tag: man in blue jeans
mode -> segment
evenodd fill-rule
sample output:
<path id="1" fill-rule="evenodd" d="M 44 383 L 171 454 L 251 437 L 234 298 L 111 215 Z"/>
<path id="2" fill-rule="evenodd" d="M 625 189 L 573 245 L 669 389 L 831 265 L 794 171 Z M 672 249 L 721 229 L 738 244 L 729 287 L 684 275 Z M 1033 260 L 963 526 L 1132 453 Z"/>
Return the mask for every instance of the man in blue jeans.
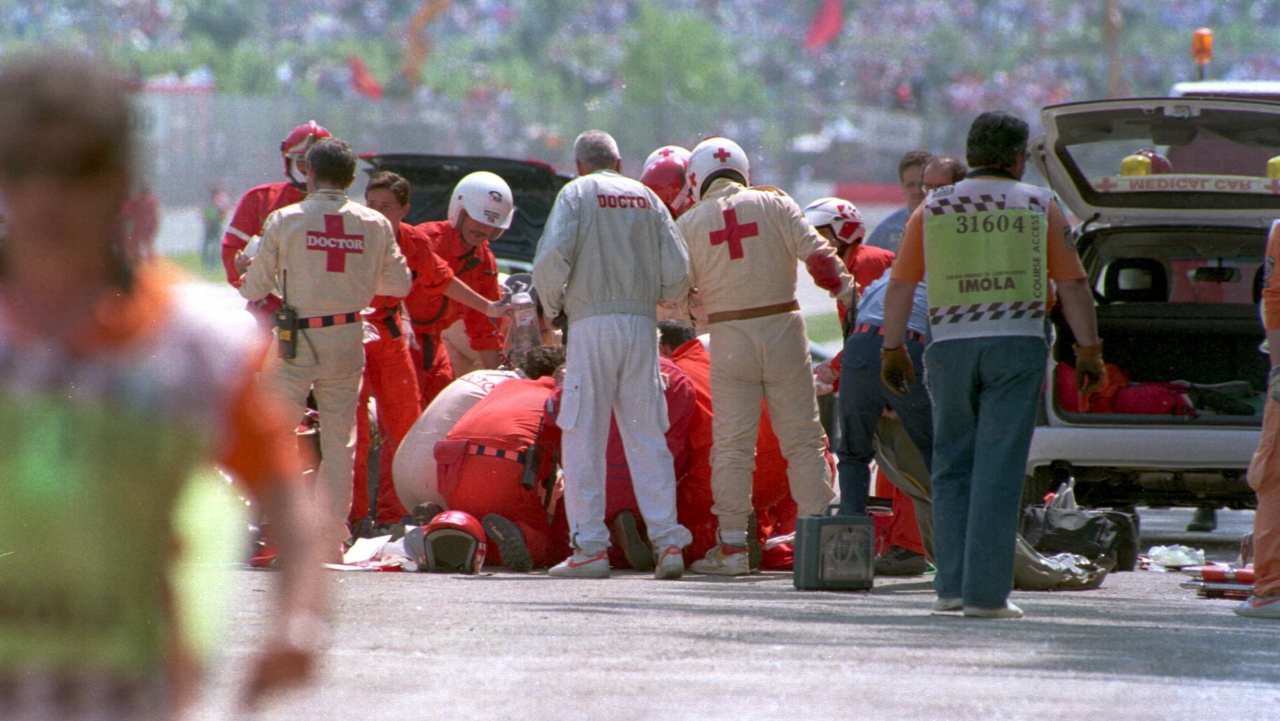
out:
<path id="1" fill-rule="evenodd" d="M 932 424 L 929 398 L 923 382 L 910 382 L 908 392 L 901 396 L 889 392 L 880 381 L 880 352 L 883 340 L 884 296 L 890 279 L 886 274 L 865 289 L 859 304 L 857 322 L 846 339 L 840 362 L 839 413 L 842 441 L 837 451 L 839 461 L 838 472 L 841 495 L 840 514 L 847 515 L 864 513 L 870 482 L 869 462 L 874 458 L 873 440 L 878 421 L 887 404 L 897 413 L 910 437 L 929 463 L 932 446 Z M 915 290 L 906 336 L 906 350 L 916 363 L 920 363 L 928 331 L 926 286 L 922 282 Z"/>
<path id="2" fill-rule="evenodd" d="M 967 139 L 967 161 L 973 169 L 960 183 L 935 190 L 909 220 L 886 294 L 881 366 L 883 382 L 894 392 L 905 396 L 915 378 L 914 365 L 904 343 L 915 288 L 929 268 L 928 299 L 931 341 L 924 356 L 934 419 L 932 471 L 936 566 L 934 611 L 986 618 L 1020 618 L 1023 612 L 1008 600 L 1012 582 L 1017 513 L 1030 443 L 1043 383 L 1047 349 L 1045 320 L 1051 304 L 1053 280 L 1067 321 L 1079 343 L 1075 348 L 1078 388 L 1085 394 L 1103 384 L 1105 374 L 1092 297 L 1080 259 L 1065 233 L 1067 224 L 1050 191 L 1019 182 L 1025 169 L 1028 128 L 1024 121 L 1003 112 L 987 112 L 975 119 Z"/>
<path id="3" fill-rule="evenodd" d="M 887 405 L 894 410 L 911 440 L 923 455 L 926 465 L 930 462 L 933 436 L 930 399 L 922 382 L 912 382 L 907 393 L 901 396 L 890 393 L 880 381 L 880 353 L 883 337 L 883 300 L 890 279 L 886 273 L 865 289 L 859 303 L 857 323 L 851 328 L 840 357 L 839 412 L 841 440 L 837 448 L 839 481 L 841 495 L 840 514 L 864 514 L 871 478 L 869 464 L 875 455 L 874 441 L 881 416 Z M 906 335 L 906 348 L 916 364 L 920 364 L 928 333 L 927 301 L 925 283 L 916 287 Z M 894 544 L 876 560 L 876 575 L 920 575 L 927 571 L 926 557 L 917 552 Z"/>

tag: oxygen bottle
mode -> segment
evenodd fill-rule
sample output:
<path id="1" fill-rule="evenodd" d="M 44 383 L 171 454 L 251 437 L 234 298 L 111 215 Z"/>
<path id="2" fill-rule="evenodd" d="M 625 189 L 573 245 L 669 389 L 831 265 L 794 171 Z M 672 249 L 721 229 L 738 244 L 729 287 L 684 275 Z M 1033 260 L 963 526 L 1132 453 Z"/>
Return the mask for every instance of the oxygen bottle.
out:
<path id="1" fill-rule="evenodd" d="M 541 345 L 542 334 L 537 316 L 536 301 L 528 290 L 520 290 L 510 295 L 510 305 L 512 309 L 512 322 L 509 337 L 509 359 L 517 366 L 528 352 Z"/>

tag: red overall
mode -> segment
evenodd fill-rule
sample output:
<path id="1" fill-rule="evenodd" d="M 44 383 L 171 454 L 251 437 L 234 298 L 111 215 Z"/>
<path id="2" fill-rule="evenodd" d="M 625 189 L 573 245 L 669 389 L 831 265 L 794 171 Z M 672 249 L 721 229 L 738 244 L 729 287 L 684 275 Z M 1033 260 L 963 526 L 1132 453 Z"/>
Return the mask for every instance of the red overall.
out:
<path id="1" fill-rule="evenodd" d="M 414 360 L 418 370 L 421 399 L 423 408 L 453 379 L 453 371 L 440 334 L 461 317 L 472 347 L 476 350 L 501 350 L 502 338 L 495 323 L 483 314 L 467 308 L 445 296 L 419 293 L 416 288 L 405 301 L 420 348 L 415 351 Z M 495 300 L 500 297 L 496 259 L 486 243 L 473 248 L 466 245 L 456 230 L 446 221 L 434 221 L 415 226 L 425 236 L 427 247 L 449 266 L 454 276 L 484 297 Z"/>
<path id="2" fill-rule="evenodd" d="M 356 443 L 353 498 L 349 519 L 353 525 L 366 515 L 369 506 L 368 487 L 368 458 L 371 438 L 367 408 L 370 396 L 376 400 L 380 432 L 383 442 L 379 456 L 378 487 L 375 518 L 377 524 L 394 524 L 408 514 L 396 494 L 392 466 L 395 450 L 420 414 L 418 378 L 410 351 L 410 338 L 401 327 L 401 299 L 387 296 L 375 296 L 362 317 L 376 329 L 377 339 L 364 341 L 365 366 L 356 422 L 357 439 Z M 442 261 L 420 258 L 419 254 L 431 254 L 423 246 L 426 242 L 413 226 L 401 222 L 397 230 L 396 240 L 414 271 L 414 293 L 442 293 L 452 276 Z"/>
<path id="3" fill-rule="evenodd" d="M 246 192 L 240 199 L 222 240 L 222 259 L 228 282 L 235 287 L 239 286 L 240 273 L 235 269 L 235 255 L 246 248 L 252 237 L 261 235 L 263 224 L 268 216 L 276 210 L 301 201 L 306 197 L 305 189 L 286 181 L 256 186 Z M 249 303 L 248 307 L 260 323 L 269 328 L 271 315 L 280 307 L 281 299 L 273 294 L 259 301 Z"/>
<path id="4" fill-rule="evenodd" d="M 514 379 L 500 384 L 459 419 L 444 441 L 437 443 L 435 453 L 438 464 L 439 489 L 450 509 L 464 511 L 482 520 L 489 513 L 499 514 L 519 526 L 535 565 L 541 567 L 553 565 L 569 555 L 568 527 L 562 513 L 558 513 L 553 523 L 544 502 L 544 481 L 552 472 L 561 432 L 554 422 L 554 379 L 547 377 L 538 380 Z M 540 450 L 541 458 L 532 489 L 522 485 L 525 455 L 536 445 Z M 495 565 L 503 564 L 495 544 L 490 544 L 486 561 Z"/>

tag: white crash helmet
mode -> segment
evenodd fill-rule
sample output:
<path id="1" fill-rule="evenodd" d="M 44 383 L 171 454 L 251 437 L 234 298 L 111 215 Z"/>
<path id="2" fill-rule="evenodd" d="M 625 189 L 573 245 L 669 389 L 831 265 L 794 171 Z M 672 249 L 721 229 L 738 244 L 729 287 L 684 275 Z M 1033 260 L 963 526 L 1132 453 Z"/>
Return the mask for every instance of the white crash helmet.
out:
<path id="1" fill-rule="evenodd" d="M 721 170 L 734 170 L 741 174 L 745 181 L 750 182 L 748 157 L 745 152 L 736 142 L 723 137 L 713 137 L 702 141 L 693 149 L 688 162 L 688 178 L 695 201 L 701 199 L 702 185 L 708 177 Z"/>
<path id="2" fill-rule="evenodd" d="M 866 226 L 858 209 L 852 202 L 836 197 L 825 197 L 812 202 L 804 210 L 807 222 L 815 228 L 831 226 L 833 233 L 841 243 L 852 245 L 862 241 L 866 234 Z"/>
<path id="3" fill-rule="evenodd" d="M 478 171 L 469 174 L 462 178 L 453 189 L 448 209 L 448 222 L 456 229 L 459 225 L 461 213 L 465 209 L 467 215 L 478 222 L 505 230 L 510 227 L 515 209 L 512 192 L 508 184 L 499 175 L 486 171 Z"/>

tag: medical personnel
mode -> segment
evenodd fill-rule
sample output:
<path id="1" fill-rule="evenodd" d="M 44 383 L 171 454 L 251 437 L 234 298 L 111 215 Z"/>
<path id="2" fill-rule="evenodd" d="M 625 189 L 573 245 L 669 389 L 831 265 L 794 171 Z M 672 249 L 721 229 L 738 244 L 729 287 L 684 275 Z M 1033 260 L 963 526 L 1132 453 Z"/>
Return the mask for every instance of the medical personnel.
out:
<path id="1" fill-rule="evenodd" d="M 286 180 L 256 186 L 245 193 L 238 203 L 223 237 L 221 256 L 228 283 L 237 288 L 248 261 L 245 252 L 253 238 L 261 235 L 264 221 L 274 211 L 301 201 L 307 194 L 306 177 L 309 171 L 305 153 L 319 140 L 331 137 L 329 131 L 312 120 L 293 129 L 281 142 L 279 148 L 282 155 Z M 270 294 L 250 304 L 250 309 L 263 327 L 269 327 L 271 314 L 279 307 L 280 299 L 276 294 Z M 295 169 L 303 175 L 300 180 L 294 173 Z"/>
<path id="2" fill-rule="evenodd" d="M 419 374 L 421 404 L 424 408 L 455 376 L 441 335 L 459 319 L 463 321 L 471 348 L 480 354 L 484 368 L 498 368 L 502 339 L 498 326 L 491 319 L 502 314 L 486 313 L 477 301 L 498 301 L 500 296 L 497 260 L 488 244 L 498 239 L 510 226 L 515 212 L 512 190 L 501 177 L 491 172 L 479 171 L 464 176 L 455 186 L 450 197 L 446 220 L 423 223 L 417 226 L 427 239 L 426 246 L 449 266 L 457 282 L 453 290 L 469 290 L 470 302 L 461 295 L 450 293 L 443 297 L 433 293 L 412 292 L 406 301 L 418 343 L 415 353 Z"/>
<path id="3" fill-rule="evenodd" d="M 807 221 L 798 204 L 779 190 L 749 187 L 749 162 L 741 146 L 727 138 L 707 138 L 693 150 L 689 163 L 689 177 L 699 203 L 677 221 L 689 249 L 691 284 L 700 294 L 710 325 L 711 380 L 714 406 L 712 480 L 720 544 L 690 568 L 696 572 L 723 575 L 744 575 L 750 572 L 747 543 L 757 433 L 762 400 L 766 403 L 787 464 L 791 491 L 800 515 L 822 514 L 833 496 L 830 470 L 824 460 L 827 440 L 820 422 L 805 327 L 796 296 L 796 260 L 802 261 L 818 286 L 852 309 L 856 287 L 832 247 Z"/>
<path id="4" fill-rule="evenodd" d="M 639 182 L 620 175 L 621 158 L 615 140 L 604 131 L 592 130 L 580 134 L 573 145 L 579 177 L 563 187 L 556 198 L 534 260 L 533 279 L 547 317 L 555 318 L 563 311 L 568 318 L 567 361 L 559 426 L 563 431 L 565 498 L 575 554 L 551 571 L 554 576 L 607 578 L 609 535 L 605 523 L 605 455 L 610 416 L 615 414 L 633 476 L 644 481 L 634 489 L 656 556 L 655 577 L 666 580 L 680 577 L 684 570 L 682 551 L 691 534 L 677 522 L 673 461 L 663 436 L 667 421 L 658 368 L 656 309 L 659 302 L 677 300 L 688 294 L 688 258 L 678 232 L 658 195 Z"/>
<path id="5" fill-rule="evenodd" d="M 325 530 L 335 552 L 348 537 L 347 520 L 352 501 L 353 427 L 364 361 L 363 331 L 360 313 L 376 295 L 402 297 L 409 292 L 411 281 L 408 266 L 395 241 L 395 229 L 384 215 L 348 199 L 345 191 L 354 179 L 356 159 L 348 143 L 331 138 L 315 143 L 307 153 L 308 198 L 271 214 L 264 224 L 261 249 L 238 288 L 249 301 L 261 300 L 276 288 L 282 291 L 285 312 L 291 309 L 296 318 L 277 324 L 277 351 L 269 354 L 264 370 L 264 385 L 284 404 L 293 425 L 303 416 L 307 395 L 313 392 L 321 419 L 320 435 L 322 460 L 317 474 L 321 493 L 326 496 Z"/>

